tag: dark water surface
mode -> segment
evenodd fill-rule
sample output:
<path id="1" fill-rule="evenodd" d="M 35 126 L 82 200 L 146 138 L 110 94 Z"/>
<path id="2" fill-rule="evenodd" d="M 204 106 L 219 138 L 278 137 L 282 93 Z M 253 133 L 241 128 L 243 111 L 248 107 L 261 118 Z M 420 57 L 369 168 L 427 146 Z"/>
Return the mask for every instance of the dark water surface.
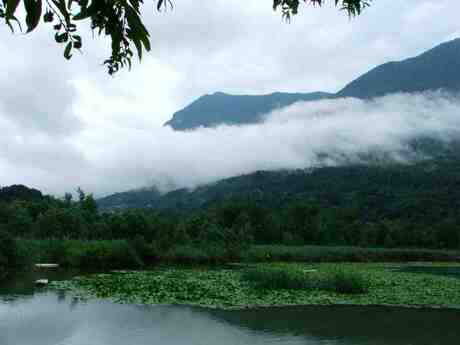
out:
<path id="1" fill-rule="evenodd" d="M 264 308 L 240 311 L 227 311 L 175 306 L 152 306 L 122 305 L 100 300 L 82 301 L 62 293 L 39 290 L 33 287 L 33 280 L 40 278 L 64 279 L 76 273 L 67 271 L 22 274 L 0 285 L 0 345 L 179 345 L 275 344 L 370 345 L 460 345 L 460 311 L 450 310 L 428 310 L 389 308 L 319 307 Z"/>

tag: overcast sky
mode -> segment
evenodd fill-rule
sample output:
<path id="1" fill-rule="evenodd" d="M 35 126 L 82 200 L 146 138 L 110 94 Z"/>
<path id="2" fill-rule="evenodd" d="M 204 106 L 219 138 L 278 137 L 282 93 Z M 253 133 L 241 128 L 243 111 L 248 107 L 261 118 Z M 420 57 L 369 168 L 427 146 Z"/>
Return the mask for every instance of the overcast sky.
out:
<path id="1" fill-rule="evenodd" d="M 261 168 L 298 167 L 305 159 L 293 165 L 282 159 L 294 151 L 280 149 L 278 158 L 257 153 L 258 160 L 238 161 L 239 153 L 233 150 L 248 151 L 248 147 L 238 146 L 234 148 L 230 141 L 219 140 L 226 135 L 236 136 L 235 131 L 209 130 L 195 135 L 174 133 L 161 127 L 175 112 L 203 94 L 219 91 L 241 94 L 257 94 L 278 91 L 302 92 L 319 91 L 335 92 L 354 78 L 381 63 L 416 55 L 442 42 L 460 36 L 460 2 L 451 0 L 375 0 L 361 17 L 350 20 L 345 14 L 330 6 L 315 9 L 310 6 L 302 6 L 299 15 L 289 24 L 284 23 L 279 15 L 272 11 L 271 0 L 200 0 L 201 8 L 192 0 L 175 0 L 175 10 L 154 14 L 150 0 L 146 0 L 144 17 L 151 35 L 152 51 L 140 64 L 136 63 L 131 72 L 123 71 L 114 77 L 107 76 L 101 62 L 109 53 L 107 43 L 101 39 L 92 39 L 90 33 L 84 34 L 84 54 L 76 53 L 70 63 L 62 58 L 62 48 L 54 43 L 52 30 L 46 26 L 29 35 L 11 34 L 5 25 L 0 26 L 0 54 L 3 67 L 0 71 L 0 186 L 21 183 L 41 189 L 45 192 L 60 195 L 79 186 L 98 195 L 145 186 L 161 180 L 164 186 L 177 187 L 188 186 Z M 265 128 L 245 133 L 267 143 Z M 224 160 L 229 167 L 238 163 L 239 169 L 222 169 Z M 209 141 L 201 136 L 213 137 Z"/>

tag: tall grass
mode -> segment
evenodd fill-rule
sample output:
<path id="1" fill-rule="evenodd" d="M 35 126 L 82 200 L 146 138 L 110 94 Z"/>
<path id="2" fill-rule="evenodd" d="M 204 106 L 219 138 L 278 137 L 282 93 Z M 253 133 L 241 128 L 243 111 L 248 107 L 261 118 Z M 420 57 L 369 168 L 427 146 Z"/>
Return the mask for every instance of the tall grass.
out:
<path id="1" fill-rule="evenodd" d="M 320 272 L 308 272 L 299 267 L 282 265 L 280 266 L 257 266 L 244 270 L 242 274 L 242 279 L 249 282 L 262 289 L 288 289 L 292 290 L 317 289 L 331 291 L 343 294 L 357 294 L 368 293 L 370 286 L 370 280 L 360 272 L 353 268 L 347 268 L 339 266 Z"/>
<path id="2" fill-rule="evenodd" d="M 65 267 L 92 269 L 134 268 L 139 268 L 143 266 L 143 262 L 139 254 L 134 247 L 124 240 L 83 241 L 73 240 L 51 240 L 23 240 L 19 242 L 21 250 L 28 253 L 34 262 L 53 262 Z"/>
<path id="3" fill-rule="evenodd" d="M 367 293 L 370 288 L 370 280 L 361 272 L 354 268 L 350 268 L 341 266 L 337 266 L 327 271 L 323 277 L 320 286 L 323 290 L 328 290 L 343 294 L 358 294 Z"/>
<path id="4" fill-rule="evenodd" d="M 181 245 L 175 246 L 163 252 L 153 243 L 146 243 L 142 237 L 130 241 L 122 240 L 99 240 L 95 241 L 50 239 L 46 240 L 15 240 L 15 255 L 8 254 L 8 264 L 5 258 L 6 249 L 0 252 L 0 271 L 5 271 L 5 266 L 11 266 L 13 256 L 16 264 L 24 265 L 39 262 L 55 262 L 65 267 L 88 269 L 141 268 L 144 263 L 158 262 L 188 264 L 220 264 L 230 262 L 372 262 L 442 261 L 458 261 L 460 257 L 460 252 L 452 251 L 417 249 L 392 249 L 345 247 L 265 245 L 253 246 L 237 255 L 228 251 L 223 245 Z M 12 247 L 8 244 L 7 249 Z M 292 272 L 287 274 L 296 275 Z"/>
<path id="5" fill-rule="evenodd" d="M 298 246 L 276 245 L 258 245 L 252 247 L 243 254 L 242 259 L 247 262 L 396 262 L 419 261 L 460 261 L 460 251 L 420 249 L 397 249 L 375 248 L 352 247 L 340 246 Z"/>

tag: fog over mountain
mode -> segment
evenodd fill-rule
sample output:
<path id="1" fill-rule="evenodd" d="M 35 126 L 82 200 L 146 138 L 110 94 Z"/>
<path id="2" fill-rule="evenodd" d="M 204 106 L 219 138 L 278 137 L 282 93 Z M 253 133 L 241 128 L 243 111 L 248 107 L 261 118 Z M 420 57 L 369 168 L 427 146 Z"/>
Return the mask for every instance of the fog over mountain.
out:
<path id="1" fill-rule="evenodd" d="M 408 144 L 412 140 L 418 138 L 432 138 L 446 142 L 460 137 L 460 97 L 438 92 L 420 94 L 396 94 L 369 101 L 353 99 L 340 99 L 301 103 L 267 114 L 265 123 L 242 126 L 222 126 L 187 132 L 178 132 L 165 127 L 158 128 L 156 132 L 139 131 L 134 135 L 123 140 L 105 141 L 105 150 L 86 157 L 94 172 L 84 178 L 84 186 L 102 193 L 111 190 L 114 180 L 119 184 L 120 189 L 156 185 L 162 192 L 183 187 L 193 187 L 220 179 L 259 170 L 269 170 L 303 168 L 321 165 L 338 165 L 362 160 L 366 153 L 380 154 L 400 162 L 407 162 L 424 157 L 414 153 Z M 123 137 L 125 133 L 117 133 L 116 137 Z"/>

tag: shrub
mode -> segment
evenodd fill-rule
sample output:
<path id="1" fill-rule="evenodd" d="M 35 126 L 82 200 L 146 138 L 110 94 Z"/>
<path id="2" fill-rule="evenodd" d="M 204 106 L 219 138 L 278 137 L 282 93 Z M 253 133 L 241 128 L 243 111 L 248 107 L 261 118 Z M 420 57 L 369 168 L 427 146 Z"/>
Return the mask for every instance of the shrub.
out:
<path id="1" fill-rule="evenodd" d="M 258 267 L 250 268 L 245 270 L 242 275 L 242 279 L 254 283 L 257 287 L 269 289 L 302 289 L 311 288 L 315 285 L 306 272 L 299 268 L 291 267 L 262 267 Z"/>
<path id="2" fill-rule="evenodd" d="M 21 250 L 18 246 L 16 241 L 9 233 L 5 231 L 0 228 L 0 271 L 6 272 L 7 269 L 16 268 L 24 266 L 27 262 L 27 253 Z"/>
<path id="3" fill-rule="evenodd" d="M 342 268 L 335 268 L 327 273 L 326 277 L 323 281 L 322 286 L 325 289 L 334 291 L 338 293 L 347 294 L 357 294 L 366 293 L 369 291 L 370 283 L 368 279 L 361 273 L 354 269 L 340 267 Z"/>
<path id="4" fill-rule="evenodd" d="M 181 246 L 176 246 L 169 250 L 163 258 L 169 261 L 180 263 L 207 263 L 210 259 L 206 252 L 199 248 L 194 246 L 186 245 L 179 245 Z"/>
<path id="5" fill-rule="evenodd" d="M 97 269 L 126 268 L 138 268 L 143 266 L 143 262 L 135 249 L 126 240 L 108 240 L 90 241 L 68 240 L 59 240 L 52 239 L 48 240 L 23 240 L 19 242 L 24 251 L 28 251 L 30 256 L 37 262 L 55 262 L 65 267 L 81 268 L 90 270 Z"/>
<path id="6" fill-rule="evenodd" d="M 133 247 L 131 247 L 125 240 L 114 240 L 112 241 L 101 241 L 81 242 L 79 243 L 75 241 L 74 245 L 70 246 L 66 257 L 67 265 L 89 269 L 122 268 L 138 268 L 143 266 L 143 262 Z"/>

